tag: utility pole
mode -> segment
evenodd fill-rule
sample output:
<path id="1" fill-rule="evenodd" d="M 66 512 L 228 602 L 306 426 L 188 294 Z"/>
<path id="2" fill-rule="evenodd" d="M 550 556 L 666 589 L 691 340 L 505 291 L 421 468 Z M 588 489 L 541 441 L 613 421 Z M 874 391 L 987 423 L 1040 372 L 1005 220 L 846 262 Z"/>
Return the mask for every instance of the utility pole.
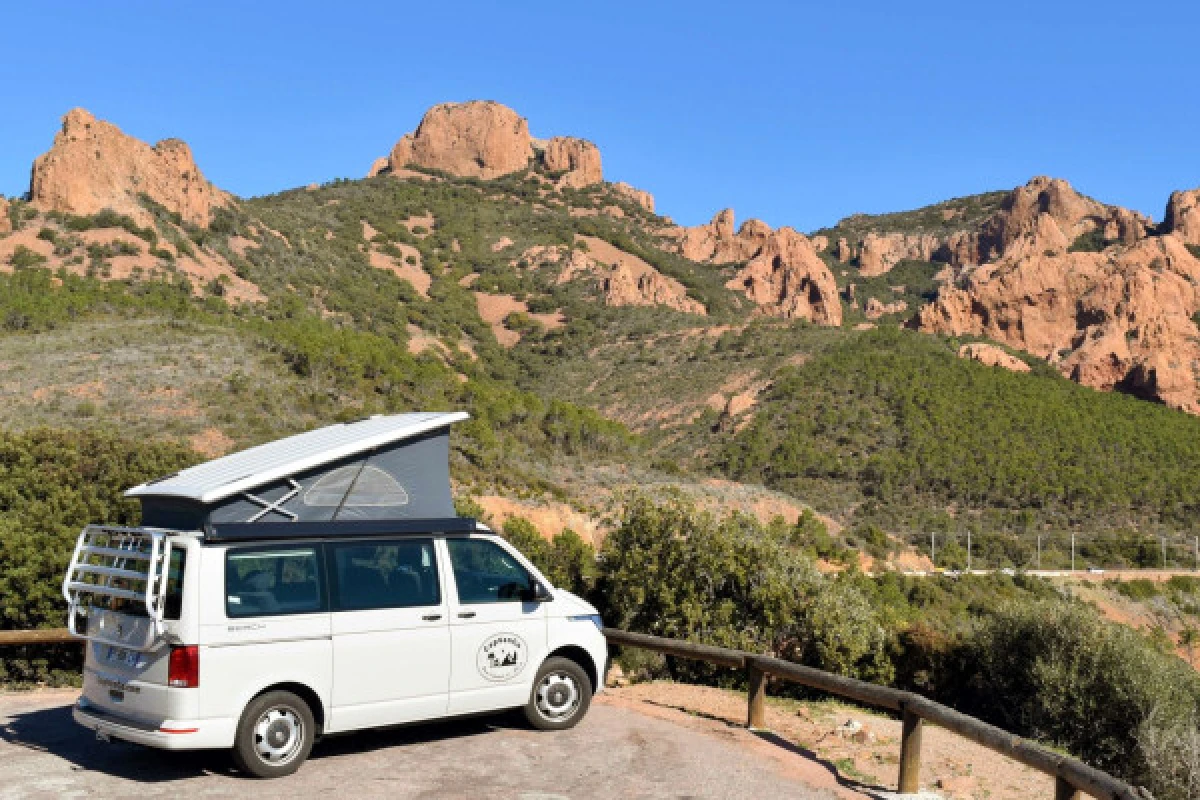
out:
<path id="1" fill-rule="evenodd" d="M 1076 567 L 1075 562 L 1075 554 L 1076 550 L 1075 545 L 1075 533 L 1076 532 L 1072 531 L 1071 536 L 1071 571 L 1074 572 Z"/>
<path id="2" fill-rule="evenodd" d="M 967 567 L 966 567 L 968 574 L 971 570 L 971 553 L 972 545 L 971 532 L 968 528 L 967 535 Z"/>
<path id="3" fill-rule="evenodd" d="M 1162 567 L 1165 571 L 1167 567 L 1166 554 L 1166 545 L 1165 536 L 1160 536 L 1161 556 L 1162 563 Z"/>
<path id="4" fill-rule="evenodd" d="M 1195 548 L 1196 570 L 1200 572 L 1200 536 L 1195 536 Z"/>
<path id="5" fill-rule="evenodd" d="M 933 563 L 933 567 L 936 569 L 936 532 L 931 530 L 931 562 Z"/>
<path id="6" fill-rule="evenodd" d="M 1041 553 L 1041 534 L 1040 531 L 1037 535 L 1037 568 L 1040 572 L 1042 568 Z M 1198 564 L 1200 564 L 1200 560 L 1198 560 Z"/>

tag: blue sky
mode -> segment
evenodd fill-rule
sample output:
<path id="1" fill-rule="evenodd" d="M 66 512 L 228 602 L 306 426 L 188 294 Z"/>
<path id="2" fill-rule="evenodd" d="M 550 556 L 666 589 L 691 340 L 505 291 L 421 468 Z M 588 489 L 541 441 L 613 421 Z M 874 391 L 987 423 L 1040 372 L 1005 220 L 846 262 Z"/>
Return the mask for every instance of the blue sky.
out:
<path id="1" fill-rule="evenodd" d="M 0 194 L 23 194 L 33 158 L 48 148 L 61 115 L 77 104 L 147 141 L 175 135 L 191 143 L 201 168 L 215 184 L 246 197 L 339 177 L 358 177 L 436 102 L 482 98 L 503 101 L 528 118 L 535 136 L 578 135 L 600 145 L 607 179 L 628 181 L 655 194 L 660 212 L 692 225 L 731 205 L 739 215 L 810 231 L 851 213 L 907 209 L 958 195 L 1018 185 L 1037 173 L 1065 177 L 1087 194 L 1159 217 L 1171 189 L 1200 186 L 1200 83 L 1195 60 L 1200 4 L 1173 1 L 1147 5 L 1096 1 L 758 3 L 445 3 L 115 2 L 24 3 L 6 7 L 0 43 L 6 73 L 0 89 Z"/>

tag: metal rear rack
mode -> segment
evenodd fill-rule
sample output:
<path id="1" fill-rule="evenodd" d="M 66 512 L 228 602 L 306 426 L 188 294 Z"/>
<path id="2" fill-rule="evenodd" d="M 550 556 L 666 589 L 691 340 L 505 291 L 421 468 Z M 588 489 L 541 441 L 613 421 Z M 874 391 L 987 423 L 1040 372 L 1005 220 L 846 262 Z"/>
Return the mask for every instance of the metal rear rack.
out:
<path id="1" fill-rule="evenodd" d="M 63 594 L 68 603 L 68 628 L 72 634 L 92 640 L 138 650 L 149 649 L 164 631 L 163 616 L 171 547 L 170 531 L 153 528 L 137 528 L 90 525 L 81 532 L 63 583 Z"/>

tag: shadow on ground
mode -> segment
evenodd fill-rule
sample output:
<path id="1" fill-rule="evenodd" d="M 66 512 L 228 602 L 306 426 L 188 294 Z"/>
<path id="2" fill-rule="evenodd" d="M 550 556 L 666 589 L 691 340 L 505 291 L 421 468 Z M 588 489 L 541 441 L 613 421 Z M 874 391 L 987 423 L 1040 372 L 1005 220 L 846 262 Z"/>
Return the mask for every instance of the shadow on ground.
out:
<path id="1" fill-rule="evenodd" d="M 71 705 L 15 713 L 0 728 L 0 740 L 13 746 L 51 754 L 69 762 L 74 770 L 102 772 L 114 777 L 145 783 L 162 783 L 209 775 L 238 775 L 226 750 L 162 751 L 114 740 L 110 743 L 99 741 L 92 732 L 77 724 L 71 717 Z M 311 760 L 375 751 L 380 749 L 482 735 L 522 725 L 510 714 L 444 721 L 360 732 L 324 738 L 315 745 L 310 756 Z"/>

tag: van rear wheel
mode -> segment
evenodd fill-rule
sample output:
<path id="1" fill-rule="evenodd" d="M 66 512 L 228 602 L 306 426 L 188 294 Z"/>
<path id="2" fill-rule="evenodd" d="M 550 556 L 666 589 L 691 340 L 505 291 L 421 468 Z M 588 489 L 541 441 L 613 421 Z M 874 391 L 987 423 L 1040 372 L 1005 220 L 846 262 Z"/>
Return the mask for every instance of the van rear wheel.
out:
<path id="1" fill-rule="evenodd" d="M 281 777 L 294 773 L 310 754 L 315 735 L 315 722 L 310 708 L 302 699 L 287 691 L 272 691 L 255 698 L 246 708 L 238 724 L 233 752 L 234 763 L 240 771 L 257 778 Z"/>
<path id="2" fill-rule="evenodd" d="M 588 710 L 593 692 L 591 682 L 585 670 L 573 660 L 554 656 L 545 661 L 536 676 L 530 698 L 523 711 L 529 723 L 535 728 L 541 730 L 564 730 L 575 726 Z"/>

